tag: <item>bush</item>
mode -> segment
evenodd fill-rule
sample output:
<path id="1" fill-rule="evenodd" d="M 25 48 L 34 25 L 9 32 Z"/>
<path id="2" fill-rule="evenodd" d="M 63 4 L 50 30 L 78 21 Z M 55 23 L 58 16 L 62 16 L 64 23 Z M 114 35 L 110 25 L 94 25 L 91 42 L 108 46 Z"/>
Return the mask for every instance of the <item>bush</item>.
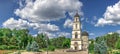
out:
<path id="1" fill-rule="evenodd" d="M 94 48 L 96 54 L 107 54 L 107 46 L 105 41 L 102 41 L 98 43 L 95 43 Z"/>
<path id="2" fill-rule="evenodd" d="M 1 45 L 0 48 L 0 50 L 3 50 L 8 49 L 8 46 L 6 45 Z"/>
<path id="3" fill-rule="evenodd" d="M 114 54 L 120 54 L 120 52 L 114 52 Z"/>
<path id="4" fill-rule="evenodd" d="M 49 45 L 48 50 L 53 51 L 55 50 L 55 47 L 54 46 L 50 46 Z"/>
<path id="5" fill-rule="evenodd" d="M 12 45 L 8 46 L 8 49 L 18 49 L 20 47 L 17 46 Z"/>
<path id="6" fill-rule="evenodd" d="M 38 52 L 39 51 L 39 47 L 37 43 L 38 42 L 33 41 L 31 45 L 31 50 L 35 52 Z"/>
<path id="7" fill-rule="evenodd" d="M 116 43 L 115 47 L 118 49 L 120 49 L 120 37 Z"/>
<path id="8" fill-rule="evenodd" d="M 89 48 L 88 48 L 90 53 L 93 53 L 94 51 L 94 44 L 89 44 Z"/>
<path id="9" fill-rule="evenodd" d="M 29 42 L 26 48 L 27 51 L 31 51 L 31 46 Z"/>

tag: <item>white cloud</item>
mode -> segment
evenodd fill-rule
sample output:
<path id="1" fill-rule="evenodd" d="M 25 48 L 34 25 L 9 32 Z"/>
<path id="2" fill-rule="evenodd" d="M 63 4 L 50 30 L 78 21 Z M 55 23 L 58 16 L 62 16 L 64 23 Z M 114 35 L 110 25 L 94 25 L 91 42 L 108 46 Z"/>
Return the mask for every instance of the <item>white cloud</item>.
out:
<path id="1" fill-rule="evenodd" d="M 60 36 L 70 37 L 71 35 L 71 33 L 67 32 L 58 32 L 57 35 Z"/>
<path id="2" fill-rule="evenodd" d="M 13 18 L 9 18 L 8 20 L 3 23 L 3 27 L 12 29 L 16 28 L 17 29 L 25 29 L 29 28 L 29 22 L 26 21 L 21 19 L 16 20 Z"/>
<path id="3" fill-rule="evenodd" d="M 58 31 L 59 29 L 59 27 L 53 24 L 48 23 L 44 24 L 46 23 L 31 23 L 25 20 L 20 19 L 16 20 L 13 18 L 11 18 L 9 19 L 3 23 L 3 27 L 12 29 L 16 28 L 17 29 L 25 29 L 32 28 L 39 31 L 50 31 L 48 32 Z"/>
<path id="4" fill-rule="evenodd" d="M 100 18 L 95 26 L 101 26 L 99 25 L 103 26 L 107 24 L 109 24 L 109 25 L 113 23 L 113 21 L 109 20 L 106 21 L 104 18 Z"/>
<path id="5" fill-rule="evenodd" d="M 88 34 L 92 36 L 96 34 L 93 33 Z"/>
<path id="6" fill-rule="evenodd" d="M 55 31 L 59 31 L 59 27 L 53 24 L 47 23 L 49 24 L 37 23 L 31 23 L 30 26 L 34 27 L 32 28 L 37 30 L 39 31 L 43 31 L 46 32 L 44 31 L 50 32 Z"/>
<path id="7" fill-rule="evenodd" d="M 83 19 L 85 18 L 81 18 L 81 21 L 85 20 Z"/>
<path id="8" fill-rule="evenodd" d="M 75 12 L 77 10 L 81 11 L 80 12 L 81 13 L 82 13 L 81 10 L 82 4 L 79 0 L 36 0 L 34 1 L 30 0 L 26 0 L 26 5 L 22 5 L 22 3 L 20 3 L 20 6 L 25 6 L 22 8 L 15 9 L 17 10 L 14 12 L 16 15 L 21 17 L 21 18 L 29 20 L 33 22 L 44 21 L 58 20 L 58 19 L 66 17 L 65 16 L 65 12 L 67 11 L 71 13 Z"/>
<path id="9" fill-rule="evenodd" d="M 115 31 L 120 34 L 120 30 Z"/>
<path id="10" fill-rule="evenodd" d="M 114 5 L 110 6 L 107 7 L 106 11 L 103 16 L 103 18 L 100 18 L 95 26 L 99 26 L 103 25 L 101 26 L 108 25 L 120 25 L 120 1 Z"/>
<path id="11" fill-rule="evenodd" d="M 73 20 L 69 19 L 67 19 L 64 24 L 65 29 L 66 27 L 71 28 L 73 24 Z"/>

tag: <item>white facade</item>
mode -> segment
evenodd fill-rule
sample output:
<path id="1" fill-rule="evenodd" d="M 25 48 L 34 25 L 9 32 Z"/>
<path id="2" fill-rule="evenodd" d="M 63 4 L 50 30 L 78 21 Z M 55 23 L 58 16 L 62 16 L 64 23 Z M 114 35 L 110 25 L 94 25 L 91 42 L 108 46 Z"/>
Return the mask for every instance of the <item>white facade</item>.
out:
<path id="1" fill-rule="evenodd" d="M 82 36 L 81 25 L 80 18 L 77 12 L 76 15 L 74 17 L 73 28 L 72 33 L 71 46 L 70 45 L 71 49 L 75 50 L 79 50 L 88 49 L 88 37 L 87 32 L 84 32 Z"/>
<path id="2" fill-rule="evenodd" d="M 73 49 L 73 50 L 82 50 L 82 38 L 81 38 L 81 23 L 80 23 L 79 16 L 78 15 L 74 17 L 74 22 L 73 22 L 72 41 L 71 41 L 71 49 Z M 77 13 L 78 14 L 78 13 Z M 78 16 L 78 17 L 77 16 Z"/>

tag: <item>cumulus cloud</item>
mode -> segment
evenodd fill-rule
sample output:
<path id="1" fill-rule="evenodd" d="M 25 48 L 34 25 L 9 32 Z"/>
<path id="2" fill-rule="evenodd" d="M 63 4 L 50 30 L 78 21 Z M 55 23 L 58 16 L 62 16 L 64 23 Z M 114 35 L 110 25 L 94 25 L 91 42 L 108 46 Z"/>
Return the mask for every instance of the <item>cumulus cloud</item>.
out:
<path id="1" fill-rule="evenodd" d="M 115 31 L 120 34 L 120 30 Z"/>
<path id="2" fill-rule="evenodd" d="M 47 31 L 48 32 L 59 31 L 59 27 L 54 24 L 46 23 L 48 24 L 38 23 L 31 23 L 30 26 L 34 28 L 32 29 L 35 29 L 39 31 L 45 31 L 43 32 Z"/>
<path id="3" fill-rule="evenodd" d="M 93 33 L 88 34 L 92 36 L 96 34 Z"/>
<path id="4" fill-rule="evenodd" d="M 57 32 L 58 37 L 59 36 L 62 36 L 69 37 L 70 39 L 71 33 L 67 32 Z"/>
<path id="5" fill-rule="evenodd" d="M 17 20 L 13 18 L 9 18 L 8 20 L 3 23 L 3 27 L 12 29 L 16 28 L 17 29 L 25 29 L 29 28 L 29 22 L 28 22 L 24 20 L 20 19 Z"/>
<path id="6" fill-rule="evenodd" d="M 64 24 L 64 27 L 66 28 L 68 28 L 66 27 L 71 28 L 73 24 L 73 20 L 71 19 L 67 19 Z"/>
<path id="7" fill-rule="evenodd" d="M 103 18 L 98 19 L 98 21 L 96 25 L 94 26 L 98 26 L 111 25 L 120 25 L 120 1 L 114 5 L 110 6 L 107 7 L 106 11 L 103 16 Z"/>
<path id="8" fill-rule="evenodd" d="M 44 24 L 46 23 L 31 23 L 25 20 L 21 19 L 16 20 L 13 18 L 11 18 L 9 19 L 3 23 L 3 27 L 12 29 L 16 28 L 17 29 L 26 29 L 31 28 L 35 29 L 39 31 L 47 31 L 51 32 L 54 31 L 58 31 L 59 29 L 59 27 L 53 24 L 48 23 Z"/>
<path id="9" fill-rule="evenodd" d="M 34 1 L 30 0 L 26 0 L 26 4 L 24 5 L 22 5 L 20 2 L 21 5 L 20 6 L 25 6 L 22 8 L 15 9 L 17 10 L 14 12 L 16 15 L 21 17 L 21 18 L 29 20 L 33 22 L 44 21 L 59 20 L 60 18 L 64 18 L 65 16 L 65 12 L 67 11 L 71 13 L 75 12 L 77 10 L 81 11 L 80 12 L 81 13 L 82 13 L 81 10 L 82 4 L 79 0 L 36 0 Z"/>

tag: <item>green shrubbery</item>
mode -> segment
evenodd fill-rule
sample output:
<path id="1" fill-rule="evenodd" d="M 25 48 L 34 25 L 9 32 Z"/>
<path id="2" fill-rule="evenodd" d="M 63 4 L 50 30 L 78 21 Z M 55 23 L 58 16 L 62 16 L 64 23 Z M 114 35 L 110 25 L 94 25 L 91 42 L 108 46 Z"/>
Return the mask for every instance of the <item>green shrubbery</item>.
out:
<path id="1" fill-rule="evenodd" d="M 99 43 L 95 43 L 94 50 L 96 54 L 107 54 L 108 53 L 107 48 L 106 42 L 104 41 L 100 41 Z"/>
<path id="2" fill-rule="evenodd" d="M 8 28 L 0 28 L 0 50 L 25 50 L 26 49 L 28 51 L 37 51 L 40 49 L 38 48 L 43 49 L 47 48 L 47 43 L 49 47 L 48 46 L 48 50 L 53 51 L 55 50 L 55 48 L 61 49 L 62 48 L 63 49 L 71 47 L 70 46 L 70 38 L 66 38 L 65 36 L 58 36 L 60 37 L 50 39 L 48 38 L 46 42 L 47 33 L 46 35 L 42 33 L 41 34 L 37 34 L 37 36 L 35 36 L 35 37 L 30 34 L 29 35 L 29 30 L 27 29 L 12 29 L 12 30 Z M 37 44 L 33 45 L 35 44 L 31 44 L 33 43 L 34 40 Z M 36 47 L 37 46 L 39 47 Z"/>
<path id="3" fill-rule="evenodd" d="M 8 49 L 18 49 L 20 47 L 17 46 L 12 45 L 8 46 Z"/>
<path id="4" fill-rule="evenodd" d="M 8 46 L 6 45 L 0 45 L 0 50 L 8 49 Z"/>
<path id="5" fill-rule="evenodd" d="M 29 42 L 26 48 L 27 51 L 31 51 L 31 46 Z"/>
<path id="6" fill-rule="evenodd" d="M 120 37 L 116 43 L 115 47 L 118 49 L 120 49 Z"/>
<path id="7" fill-rule="evenodd" d="M 120 54 L 120 52 L 116 52 L 113 54 Z"/>
<path id="8" fill-rule="evenodd" d="M 120 34 L 116 33 L 112 33 L 114 34 L 107 34 L 103 36 L 96 37 L 94 40 L 94 44 L 92 43 L 89 44 L 89 52 L 92 53 L 93 52 L 97 54 L 105 54 L 109 53 L 107 52 L 112 53 L 113 48 L 114 49 L 119 50 L 120 48 Z M 116 54 L 120 54 L 120 53 L 116 52 L 118 53 L 113 53 Z M 94 47 L 91 46 L 95 45 L 94 46 Z M 95 48 L 94 49 L 94 50 L 91 49 Z"/>
<path id="9" fill-rule="evenodd" d="M 0 50 L 7 50 L 14 49 L 18 49 L 18 46 L 10 45 L 11 46 L 4 45 L 0 45 Z"/>
<path id="10" fill-rule="evenodd" d="M 92 53 L 94 52 L 94 40 L 93 39 L 89 40 L 91 41 L 91 44 L 89 44 L 89 52 Z"/>
<path id="11" fill-rule="evenodd" d="M 29 42 L 26 48 L 27 51 L 31 51 L 38 52 L 39 51 L 39 47 L 37 43 L 38 42 L 33 41 L 31 45 Z"/>
<path id="12" fill-rule="evenodd" d="M 54 46 L 50 46 L 49 45 L 48 50 L 53 51 L 55 50 L 55 47 Z"/>

